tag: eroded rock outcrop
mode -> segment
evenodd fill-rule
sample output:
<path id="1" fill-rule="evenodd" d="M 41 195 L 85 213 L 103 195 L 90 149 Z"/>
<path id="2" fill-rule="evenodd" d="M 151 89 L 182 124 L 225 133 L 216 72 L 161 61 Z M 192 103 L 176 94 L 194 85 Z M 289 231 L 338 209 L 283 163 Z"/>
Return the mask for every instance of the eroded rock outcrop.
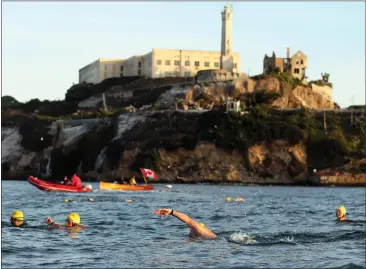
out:
<path id="1" fill-rule="evenodd" d="M 251 168 L 258 175 L 265 178 L 270 178 L 279 183 L 285 183 L 306 182 L 308 177 L 307 168 L 307 159 L 306 148 L 303 143 L 291 146 L 287 141 L 279 140 L 272 143 L 261 143 L 253 146 L 248 149 L 248 157 Z"/>
<path id="2" fill-rule="evenodd" d="M 354 186 L 358 185 L 362 186 L 366 186 L 366 158 L 355 161 L 351 161 L 351 162 L 341 167 L 324 169 L 319 171 L 316 171 L 315 174 L 318 177 L 315 179 L 313 179 L 315 184 L 322 185 L 342 185 L 346 186 L 349 185 Z"/>

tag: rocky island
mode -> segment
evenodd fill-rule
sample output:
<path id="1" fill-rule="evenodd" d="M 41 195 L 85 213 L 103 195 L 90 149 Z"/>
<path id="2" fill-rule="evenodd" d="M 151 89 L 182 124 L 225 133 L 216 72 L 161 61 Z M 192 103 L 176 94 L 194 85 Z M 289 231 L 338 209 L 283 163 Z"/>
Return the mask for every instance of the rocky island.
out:
<path id="1" fill-rule="evenodd" d="M 85 83 L 74 85 L 66 92 L 64 101 L 42 101 L 35 99 L 23 104 L 9 96 L 2 96 L 2 179 L 24 179 L 29 175 L 39 174 L 41 178 L 58 179 L 76 172 L 85 180 L 106 180 L 132 176 L 141 177 L 138 169 L 142 167 L 154 169 L 160 177 L 160 182 L 187 183 L 215 183 L 333 185 L 366 186 L 366 134 L 365 107 L 340 109 L 327 94 L 333 85 L 320 79 L 306 84 L 288 75 L 273 72 L 269 74 L 251 77 L 243 76 L 231 81 L 216 81 L 198 82 L 193 79 L 181 78 L 162 78 L 124 77 L 107 79 L 98 84 Z"/>

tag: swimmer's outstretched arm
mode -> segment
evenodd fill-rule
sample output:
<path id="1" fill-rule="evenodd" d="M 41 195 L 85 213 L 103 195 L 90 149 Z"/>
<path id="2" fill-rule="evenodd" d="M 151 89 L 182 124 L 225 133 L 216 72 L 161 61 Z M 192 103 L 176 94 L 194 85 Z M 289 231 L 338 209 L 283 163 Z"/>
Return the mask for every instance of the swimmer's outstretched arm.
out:
<path id="1" fill-rule="evenodd" d="M 48 224 L 49 227 L 53 227 L 58 229 L 62 229 L 65 228 L 60 225 L 55 223 L 51 217 L 47 217 L 45 220 L 45 223 Z"/>
<path id="2" fill-rule="evenodd" d="M 187 215 L 178 211 L 170 209 L 162 208 L 161 208 L 154 211 L 154 214 L 165 216 L 171 215 L 177 218 L 188 225 L 190 228 L 203 236 L 211 238 L 216 238 L 216 235 L 212 232 L 206 227 L 202 227 L 199 223 L 192 219 Z"/>

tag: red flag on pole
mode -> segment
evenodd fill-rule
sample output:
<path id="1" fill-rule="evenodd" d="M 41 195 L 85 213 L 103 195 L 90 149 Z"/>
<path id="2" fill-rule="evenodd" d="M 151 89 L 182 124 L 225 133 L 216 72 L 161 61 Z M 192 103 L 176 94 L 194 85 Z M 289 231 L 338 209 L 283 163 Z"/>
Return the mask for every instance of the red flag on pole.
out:
<path id="1" fill-rule="evenodd" d="M 150 169 L 140 168 L 141 171 L 144 176 L 148 178 L 154 179 L 158 179 L 158 177 L 157 175 L 154 171 Z"/>

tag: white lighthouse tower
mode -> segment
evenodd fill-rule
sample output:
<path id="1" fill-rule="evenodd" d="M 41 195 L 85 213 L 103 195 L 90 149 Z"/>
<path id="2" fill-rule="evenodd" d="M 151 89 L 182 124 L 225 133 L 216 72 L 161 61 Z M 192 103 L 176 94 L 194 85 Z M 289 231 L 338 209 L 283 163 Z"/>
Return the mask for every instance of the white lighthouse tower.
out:
<path id="1" fill-rule="evenodd" d="M 231 72 L 233 72 L 233 66 L 232 45 L 232 7 L 228 4 L 227 3 L 221 14 L 222 16 L 222 31 L 221 50 L 220 65 L 220 69 L 226 69 Z"/>

